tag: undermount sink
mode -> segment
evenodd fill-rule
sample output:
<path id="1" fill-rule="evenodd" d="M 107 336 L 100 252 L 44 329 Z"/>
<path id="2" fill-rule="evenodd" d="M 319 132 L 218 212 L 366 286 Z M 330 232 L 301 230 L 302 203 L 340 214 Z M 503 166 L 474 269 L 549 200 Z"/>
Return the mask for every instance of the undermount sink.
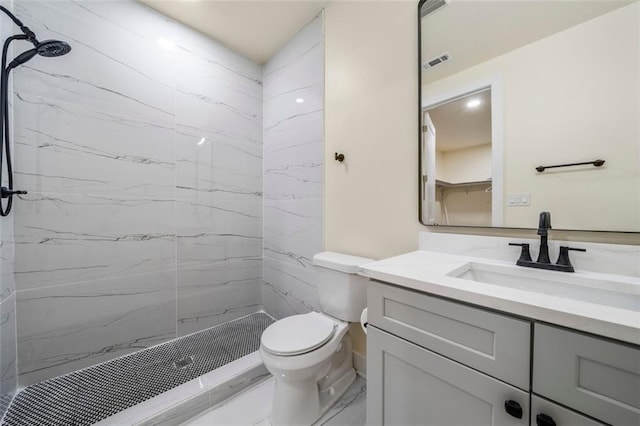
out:
<path id="1" fill-rule="evenodd" d="M 576 274 L 561 272 L 527 269 L 519 266 L 487 264 L 479 262 L 470 262 L 446 275 L 451 277 L 505 287 L 513 288 L 565 298 L 634 311 L 640 311 L 640 282 L 622 279 L 618 281 L 607 279 L 602 279 L 595 274 L 591 276 L 587 273 Z"/>

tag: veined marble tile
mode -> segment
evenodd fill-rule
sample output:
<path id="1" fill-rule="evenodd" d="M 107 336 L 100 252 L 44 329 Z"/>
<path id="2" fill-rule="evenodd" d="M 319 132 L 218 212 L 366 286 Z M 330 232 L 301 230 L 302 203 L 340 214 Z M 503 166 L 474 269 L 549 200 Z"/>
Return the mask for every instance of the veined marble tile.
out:
<path id="1" fill-rule="evenodd" d="M 314 423 L 314 426 L 326 425 L 329 426 L 362 426 L 366 425 L 366 381 L 359 377 L 358 376 L 344 394 L 319 420 Z"/>
<path id="2" fill-rule="evenodd" d="M 184 56 L 184 64 L 200 63 L 199 68 L 202 67 L 218 75 L 224 73 L 234 81 L 244 83 L 251 90 L 250 95 L 261 99 L 261 88 L 255 86 L 261 86 L 263 68 L 250 60 L 203 35 L 183 25 L 177 25 L 175 41 L 179 49 Z M 206 71 L 202 69 L 193 69 L 194 75 L 206 76 Z"/>
<path id="3" fill-rule="evenodd" d="M 178 243 L 177 253 L 179 266 L 191 263 L 208 263 L 219 260 L 236 258 L 259 257 L 262 249 L 262 204 L 260 196 L 245 200 L 221 199 L 214 193 L 197 192 L 194 197 L 185 196 L 191 193 L 179 190 L 180 195 L 177 208 L 178 213 L 178 225 L 177 229 Z"/>
<path id="4" fill-rule="evenodd" d="M 203 131 L 227 143 L 239 142 L 260 145 L 262 141 L 262 92 L 260 67 L 219 45 L 210 41 L 206 42 L 199 37 L 182 35 L 179 44 L 177 91 L 176 103 L 177 107 L 177 123 L 187 129 Z"/>
<path id="5" fill-rule="evenodd" d="M 264 71 L 264 79 L 274 77 L 276 73 L 297 68 L 299 63 L 303 61 L 309 56 L 315 54 L 318 45 L 322 45 L 324 36 L 323 31 L 323 16 L 319 15 L 308 23 L 296 34 L 291 39 L 284 47 L 265 64 Z M 319 72 L 315 68 L 313 72 Z M 321 73 L 323 68 L 319 68 Z"/>
<path id="6" fill-rule="evenodd" d="M 98 9 L 90 10 L 91 2 L 61 2 L 21 1 L 15 3 L 15 11 L 25 23 L 42 39 L 54 38 L 68 42 L 72 47 L 71 52 L 65 56 L 54 58 L 37 57 L 16 70 L 14 76 L 15 90 L 21 93 L 31 93 L 92 108 L 155 122 L 173 122 L 175 114 L 174 92 L 175 86 L 174 52 L 163 49 L 145 36 L 141 36 L 119 24 L 116 17 L 105 19 L 97 14 Z M 167 21 L 155 13 L 158 24 L 167 29 Z M 114 2 L 112 12 L 116 14 L 118 4 Z M 132 3 L 127 7 L 136 7 Z"/>
<path id="7" fill-rule="evenodd" d="M 313 275 L 312 256 L 323 249 L 322 225 L 324 180 L 323 111 L 323 41 L 322 16 L 308 24 L 264 66 L 264 166 L 264 271 L 263 304 L 266 310 L 277 318 L 320 309 Z"/>
<path id="8" fill-rule="evenodd" d="M 205 231 L 182 235 L 178 235 L 177 262 L 179 266 L 197 265 L 219 261 L 246 260 L 261 258 L 263 247 L 262 238 L 230 233 Z"/>
<path id="9" fill-rule="evenodd" d="M 0 395 L 11 395 L 15 393 L 17 385 L 17 369 L 16 336 L 15 292 L 0 303 Z"/>
<path id="10" fill-rule="evenodd" d="M 220 101 L 213 97 L 206 94 L 196 93 L 179 88 L 176 95 L 177 124 L 192 130 L 202 130 L 217 136 L 230 142 L 237 141 L 261 145 L 262 141 L 262 117 L 253 111 L 246 111 Z"/>
<path id="11" fill-rule="evenodd" d="M 317 290 L 314 283 L 314 272 L 311 265 L 299 266 L 265 257 L 263 270 L 264 282 L 262 294 L 264 309 L 277 319 L 296 314 L 305 313 L 312 311 L 320 311 Z"/>
<path id="12" fill-rule="evenodd" d="M 270 378 L 262 383 L 256 385 L 247 391 L 227 400 L 221 404 L 184 423 L 184 426 L 236 425 L 271 426 L 270 416 L 275 384 L 274 379 Z M 366 422 L 366 382 L 360 378 L 356 378 L 349 388 L 323 416 L 314 423 L 315 426 L 323 425 L 334 426 L 364 426 Z"/>
<path id="13" fill-rule="evenodd" d="M 178 77 L 177 82 L 179 91 L 223 107 L 240 115 L 260 121 L 262 120 L 262 86 L 260 80 L 254 77 L 261 78 L 260 67 L 251 63 L 237 54 L 230 52 L 210 41 L 209 45 L 219 51 L 212 54 L 190 46 L 180 45 L 178 49 L 179 55 L 177 66 Z"/>
<path id="14" fill-rule="evenodd" d="M 72 194 L 49 194 L 31 193 L 14 200 L 14 212 L 16 223 L 16 285 L 19 290 L 113 277 L 175 268 L 175 222 L 175 201 L 171 199 L 144 199 L 115 196 L 99 196 Z"/>
<path id="15" fill-rule="evenodd" d="M 15 278 L 14 273 L 15 255 L 14 232 L 14 217 L 11 215 L 0 220 L 0 303 L 7 298 L 15 291 Z"/>
<path id="16" fill-rule="evenodd" d="M 289 119 L 323 109 L 323 97 L 324 55 L 322 25 L 322 18 L 318 17 L 308 24 L 282 49 L 270 60 L 265 64 L 264 73 L 264 123 L 265 129 L 274 129 Z"/>
<path id="17" fill-rule="evenodd" d="M 176 146 L 177 186 L 186 191 L 215 192 L 219 196 L 262 196 L 262 147 L 255 144 L 226 140 L 215 135 L 201 130 L 189 129 L 179 126 L 176 135 Z"/>
<path id="18" fill-rule="evenodd" d="M 314 123 L 300 123 L 300 128 L 292 130 L 292 134 L 304 134 L 296 141 L 292 141 L 292 144 L 285 147 L 277 148 L 273 146 L 281 142 L 274 141 L 265 131 L 264 180 L 264 193 L 265 199 L 277 199 L 322 198 L 324 189 L 324 179 L 323 140 L 321 132 L 313 133 L 313 129 L 319 128 L 321 120 Z M 308 133 L 304 133 L 305 127 Z"/>
<path id="19" fill-rule="evenodd" d="M 95 21 L 108 28 L 116 28 L 124 34 L 137 39 L 144 39 L 155 44 L 159 38 L 173 39 L 176 35 L 178 24 L 170 18 L 136 1 L 124 0 L 77 0 L 67 1 L 49 0 L 44 2 L 52 4 L 57 8 L 80 19 Z"/>
<path id="20" fill-rule="evenodd" d="M 323 65 L 324 61 L 322 23 L 322 18 L 318 17 L 306 26 L 279 52 L 265 65 L 264 84 L 264 167 L 264 185 L 265 199 L 321 198 L 323 194 L 323 178 L 324 158 L 323 135 L 324 120 L 323 115 Z"/>
<path id="21" fill-rule="evenodd" d="M 323 110 L 323 84 L 321 78 L 313 78 L 314 82 L 304 83 L 296 82 L 293 77 L 287 81 L 290 84 L 281 92 L 275 93 L 269 98 L 265 98 L 264 103 L 264 126 L 266 134 L 281 136 L 289 124 L 301 120 L 309 119 L 308 117 Z M 270 87 L 270 82 L 268 78 L 265 81 L 265 87 Z M 322 71 L 322 62 L 319 63 L 320 69 Z"/>
<path id="22" fill-rule="evenodd" d="M 16 93 L 15 106 L 18 112 L 14 119 L 14 130 L 16 187 L 26 190 L 40 192 L 106 194 L 115 194 L 142 197 L 175 197 L 174 127 L 131 120 L 124 116 L 95 110 L 24 93 Z"/>
<path id="23" fill-rule="evenodd" d="M 323 199 L 274 200 L 265 200 L 264 207 L 264 247 L 266 256 L 297 265 L 309 265 L 312 261 L 314 255 L 323 250 Z"/>
<path id="24" fill-rule="evenodd" d="M 139 349 L 148 347 L 176 337 L 175 293 L 176 289 L 176 274 L 174 270 L 52 287 L 20 291 L 17 296 L 18 318 L 18 342 L 20 385 L 24 386 L 111 359 Z"/>
<path id="25" fill-rule="evenodd" d="M 259 311 L 261 306 L 262 261 L 259 257 L 252 259 L 226 261 L 178 268 L 178 334 L 182 336 L 220 324 Z"/>

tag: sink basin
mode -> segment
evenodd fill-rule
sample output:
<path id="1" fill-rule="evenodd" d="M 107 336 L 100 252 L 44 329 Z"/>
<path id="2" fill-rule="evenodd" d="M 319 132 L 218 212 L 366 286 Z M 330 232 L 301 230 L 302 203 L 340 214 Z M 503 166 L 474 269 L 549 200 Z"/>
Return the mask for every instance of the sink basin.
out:
<path id="1" fill-rule="evenodd" d="M 640 280 L 628 279 L 624 276 L 622 280 L 601 279 L 597 274 L 581 273 L 577 274 L 533 269 L 508 265 L 485 264 L 480 262 L 471 262 L 447 274 L 448 276 L 471 281 L 518 289 L 587 302 L 633 311 L 640 311 Z"/>

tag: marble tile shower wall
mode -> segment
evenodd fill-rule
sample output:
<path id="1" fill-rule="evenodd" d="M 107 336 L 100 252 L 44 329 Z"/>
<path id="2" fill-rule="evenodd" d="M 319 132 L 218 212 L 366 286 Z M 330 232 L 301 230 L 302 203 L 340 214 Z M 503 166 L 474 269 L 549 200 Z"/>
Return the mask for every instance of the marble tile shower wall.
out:
<path id="1" fill-rule="evenodd" d="M 320 309 L 311 266 L 312 256 L 323 249 L 323 159 L 324 155 L 323 138 L 323 81 L 324 59 L 323 36 L 323 19 L 320 15 L 304 28 L 265 65 L 263 77 L 264 85 L 264 221 L 264 270 L 263 301 L 266 310 L 277 318 Z"/>
<path id="2" fill-rule="evenodd" d="M 0 218 L 0 418 L 2 418 L 7 406 L 16 390 L 17 382 L 16 326 L 15 303 L 15 283 L 13 270 L 15 247 L 13 243 L 14 223 L 13 216 Z M 0 17 L 0 39 L 4 40 L 11 35 L 11 19 L 3 14 Z M 0 4 L 9 10 L 13 9 L 12 0 L 0 0 Z"/>
<path id="3" fill-rule="evenodd" d="M 40 37 L 66 40 L 73 46 L 71 53 L 58 59 L 36 57 L 14 73 L 16 187 L 30 192 L 14 204 L 18 367 L 21 386 L 91 365 L 254 312 L 261 309 L 262 235 L 262 69 L 245 58 L 131 0 L 113 1 L 14 1 L 14 10 Z M 160 37 L 176 44 L 166 51 L 157 42 Z"/>

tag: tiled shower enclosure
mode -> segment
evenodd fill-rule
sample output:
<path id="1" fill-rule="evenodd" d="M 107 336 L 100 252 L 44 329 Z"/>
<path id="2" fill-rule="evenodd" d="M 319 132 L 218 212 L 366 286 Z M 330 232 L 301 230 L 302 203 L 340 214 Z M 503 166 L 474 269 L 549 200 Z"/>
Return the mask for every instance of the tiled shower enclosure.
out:
<path id="1" fill-rule="evenodd" d="M 323 153 L 323 24 L 320 16 L 303 28 L 265 65 L 256 64 L 218 43 L 132 0 L 94 1 L 0 0 L 42 39 L 60 39 L 72 45 L 72 52 L 59 58 L 37 57 L 13 71 L 12 110 L 15 188 L 29 191 L 14 202 L 13 215 L 0 221 L 0 413 L 17 388 L 59 376 L 265 309 L 277 318 L 319 308 L 311 269 L 312 254 L 322 250 Z M 18 31 L 4 15 L 0 23 L 3 39 Z M 16 44 L 16 53 L 27 47 Z"/>

